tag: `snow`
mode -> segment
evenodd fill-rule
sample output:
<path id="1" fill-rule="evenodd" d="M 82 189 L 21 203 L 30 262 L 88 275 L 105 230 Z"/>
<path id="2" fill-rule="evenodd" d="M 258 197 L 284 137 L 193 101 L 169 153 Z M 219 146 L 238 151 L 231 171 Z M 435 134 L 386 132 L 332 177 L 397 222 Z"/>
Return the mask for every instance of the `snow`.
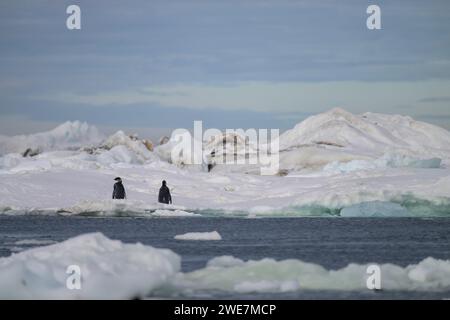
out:
<path id="1" fill-rule="evenodd" d="M 328 112 L 311 117 L 280 136 L 280 166 L 284 176 L 261 176 L 258 166 L 244 165 L 217 165 L 209 174 L 199 166 L 183 165 L 181 157 L 177 163 L 171 163 L 170 154 L 176 142 L 172 139 L 152 151 L 148 143 L 119 131 L 104 140 L 95 128 L 79 122 L 69 122 L 47 133 L 9 138 L 0 142 L 0 213 L 9 214 L 116 215 L 167 216 L 224 215 L 257 217 L 278 216 L 361 216 L 380 215 L 384 209 L 388 215 L 429 216 L 447 216 L 450 212 L 450 133 L 444 129 L 402 116 L 374 114 L 353 115 L 341 109 L 334 109 Z M 226 152 L 236 140 L 241 157 L 246 151 L 242 147 L 246 140 L 229 134 L 206 144 L 205 150 L 218 149 L 217 141 L 224 139 L 231 142 L 222 149 Z M 127 193 L 127 201 L 110 201 L 115 176 L 122 177 Z M 167 180 L 175 205 L 169 206 L 156 203 L 161 180 Z M 48 150 L 32 157 L 23 157 L 17 153 L 2 154 L 8 150 L 20 153 L 29 141 Z"/>
<path id="2" fill-rule="evenodd" d="M 125 244 L 119 241 L 111 240 L 99 233 L 92 233 L 79 236 L 57 244 L 31 249 L 0 259 L 0 298 L 5 299 L 129 299 L 137 297 L 144 297 L 163 285 L 180 270 L 180 258 L 169 250 L 157 249 L 139 244 Z M 67 277 L 66 270 L 70 265 L 79 265 L 81 272 L 81 290 L 69 290 L 66 286 Z"/>
<path id="3" fill-rule="evenodd" d="M 450 133 L 446 130 L 436 126 L 422 122 L 416 121 L 409 117 L 394 115 L 387 115 L 372 113 L 367 113 L 360 115 L 354 115 L 340 108 L 336 108 L 324 113 L 310 117 L 282 135 L 280 148 L 285 149 L 307 144 L 326 145 L 364 151 L 368 154 L 375 152 L 384 153 L 388 150 L 398 149 L 411 150 L 415 152 L 432 151 L 440 153 L 449 151 Z"/>
<path id="4" fill-rule="evenodd" d="M 309 118 L 300 123 L 292 129 L 287 131 L 280 136 L 280 149 L 285 160 L 281 166 L 286 169 L 301 168 L 322 165 L 333 162 L 347 162 L 353 160 L 374 160 L 386 154 L 403 157 L 408 157 L 420 160 L 434 158 L 444 159 L 447 164 L 450 158 L 450 132 L 437 126 L 417 121 L 405 116 L 368 113 L 360 115 L 354 115 L 342 109 L 337 108 L 330 111 Z"/>
<path id="5" fill-rule="evenodd" d="M 95 144 L 101 141 L 104 137 L 95 126 L 90 126 L 86 123 L 77 121 L 71 122 L 70 121 L 61 125 L 50 131 L 31 135 L 22 135 L 10 137 L 4 136 L 0 136 L 0 155 L 4 155 L 10 153 L 23 153 L 29 148 L 40 151 L 60 150 L 78 148 L 82 146 L 91 145 Z"/>
<path id="6" fill-rule="evenodd" d="M 153 160 L 156 158 L 153 154 L 148 148 L 141 140 L 133 139 L 122 131 L 119 131 L 109 137 L 102 143 L 101 147 L 110 150 L 111 156 L 114 160 L 110 162 L 140 163 L 143 163 L 147 160 Z"/>
<path id="7" fill-rule="evenodd" d="M 211 231 L 213 232 L 191 232 L 175 236 L 174 239 L 179 240 L 186 240 L 205 241 L 213 241 L 222 240 L 222 238 L 220 234 L 216 231 Z"/>
<path id="8" fill-rule="evenodd" d="M 181 258 L 175 253 L 166 249 L 158 249 L 140 244 L 126 244 L 116 240 L 109 239 L 100 233 L 92 233 L 78 236 L 56 244 L 26 250 L 0 259 L 0 299 L 126 299 L 150 297 L 158 297 L 163 293 L 174 297 L 211 291 L 237 292 L 241 293 L 268 292 L 276 293 L 303 290 L 325 290 L 358 291 L 367 290 L 368 268 L 372 263 L 360 264 L 352 263 L 340 269 L 329 270 L 317 264 L 291 259 L 278 261 L 270 258 L 246 261 L 230 256 L 222 256 L 211 259 L 205 267 L 186 273 L 180 272 Z M 441 260 L 430 257 L 418 263 L 402 267 L 391 264 L 378 265 L 381 271 L 381 289 L 386 290 L 423 291 L 450 291 L 450 260 Z M 79 265 L 81 273 L 81 290 L 69 290 L 65 284 L 69 276 L 66 272 L 70 265 Z"/>
<path id="9" fill-rule="evenodd" d="M 205 215 L 276 216 L 320 216 L 339 215 L 341 209 L 362 203 L 377 201 L 385 203 L 391 202 L 406 208 L 409 216 L 433 215 L 444 216 L 450 214 L 450 170 L 445 168 L 432 169 L 416 168 L 380 168 L 369 170 L 358 170 L 340 173 L 326 173 L 322 171 L 310 173 L 291 173 L 285 177 L 246 175 L 234 173 L 224 175 L 220 174 L 191 171 L 173 166 L 146 165 L 142 166 L 120 167 L 101 169 L 53 169 L 46 171 L 34 171 L 3 174 L 0 180 L 0 213 L 18 214 L 22 211 L 41 214 L 48 212 L 63 214 L 108 215 L 129 215 L 133 214 L 151 217 L 156 210 L 176 210 Z M 115 176 L 122 176 L 127 193 L 127 200 L 111 200 L 112 188 Z M 157 196 L 162 180 L 166 180 L 171 191 L 174 205 L 157 204 Z M 366 214 L 358 211 L 361 216 Z"/>

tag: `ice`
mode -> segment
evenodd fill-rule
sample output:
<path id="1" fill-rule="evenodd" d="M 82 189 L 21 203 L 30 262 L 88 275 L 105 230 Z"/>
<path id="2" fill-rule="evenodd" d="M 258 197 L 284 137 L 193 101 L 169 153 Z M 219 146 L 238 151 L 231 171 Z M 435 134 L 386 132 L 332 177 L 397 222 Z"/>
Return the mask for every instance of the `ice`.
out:
<path id="1" fill-rule="evenodd" d="M 167 205 L 153 202 L 118 200 L 89 201 L 87 200 L 79 203 L 74 206 L 58 210 L 58 213 L 64 215 L 78 215 L 111 216 L 132 216 L 151 217 L 155 216 L 168 217 L 174 217 L 199 216 L 191 212 L 184 211 L 182 206 Z"/>
<path id="2" fill-rule="evenodd" d="M 6 258 L 0 258 L 0 298 L 5 299 L 129 299 L 139 297 L 144 297 L 168 282 L 180 269 L 180 258 L 169 250 L 157 249 L 139 244 L 125 244 L 119 241 L 111 240 L 99 233 L 82 235 L 54 245 L 26 250 Z M 70 265 L 79 265 L 81 272 L 81 290 L 69 290 L 66 286 L 66 281 L 69 275 L 65 272 Z"/>
<path id="3" fill-rule="evenodd" d="M 220 234 L 216 231 L 211 231 L 213 232 L 191 232 L 175 236 L 174 239 L 179 240 L 183 240 L 202 241 L 213 241 L 222 240 L 222 238 Z"/>
<path id="4" fill-rule="evenodd" d="M 301 289 L 299 282 L 294 280 L 289 281 L 278 281 L 263 280 L 259 281 L 244 281 L 235 285 L 233 290 L 240 293 L 246 293 L 267 292 L 286 292 L 297 291 Z"/>
<path id="5" fill-rule="evenodd" d="M 311 117 L 300 123 L 294 128 L 286 132 L 280 137 L 281 143 L 281 150 L 309 144 L 365 151 L 369 154 L 376 153 L 385 153 L 397 149 L 414 151 L 414 153 L 429 154 L 435 153 L 440 154 L 444 153 L 448 155 L 450 138 L 450 133 L 446 130 L 433 125 L 417 121 L 405 116 L 368 113 L 360 115 L 354 115 L 340 108 L 336 108 L 324 113 Z"/>
<path id="6" fill-rule="evenodd" d="M 77 148 L 83 146 L 99 143 L 104 137 L 97 129 L 96 127 L 77 121 L 71 122 L 69 121 L 50 131 L 46 132 L 29 135 L 23 135 L 10 137 L 4 136 L 0 136 L 0 155 L 4 155 L 10 153 L 23 153 L 29 148 L 36 151 L 62 150 L 70 148 Z"/>
<path id="7" fill-rule="evenodd" d="M 354 206 L 362 203 L 377 202 L 397 204 L 382 207 L 386 215 L 398 215 L 399 210 L 410 216 L 448 216 L 450 212 L 450 132 L 403 116 L 371 114 L 353 115 L 341 109 L 334 110 L 311 117 L 281 135 L 280 176 L 260 176 L 259 168 L 246 165 L 217 165 L 209 174 L 199 166 L 183 165 L 181 160 L 171 164 L 170 153 L 176 143 L 173 139 L 151 151 L 151 143 L 120 131 L 97 143 L 100 134 L 90 126 L 77 122 L 65 124 L 50 132 L 19 138 L 8 138 L 17 148 L 17 152 L 24 147 L 23 141 L 48 141 L 44 145 L 50 149 L 32 157 L 23 157 L 18 152 L 0 156 L 0 213 L 13 214 L 54 214 L 117 215 L 136 214 L 146 216 L 189 216 L 181 211 L 194 214 L 245 216 L 252 217 L 283 216 L 340 216 L 341 211 L 346 215 L 368 215 Z M 161 180 L 167 180 L 176 206 L 168 207 L 156 203 Z M 110 202 L 113 180 L 117 176 L 122 177 L 127 193 L 127 200 L 122 202 Z M 235 141 L 225 134 L 226 141 Z"/>
<path id="8" fill-rule="evenodd" d="M 221 257 L 216 257 L 208 261 L 207 264 L 208 267 L 216 267 L 220 268 L 221 267 L 228 267 L 241 266 L 245 264 L 243 260 L 236 258 L 232 256 L 219 256 Z"/>
<path id="9" fill-rule="evenodd" d="M 152 216 L 167 217 L 199 217 L 202 215 L 194 213 L 176 209 L 174 210 L 170 210 L 158 209 L 151 213 Z"/>
<path id="10" fill-rule="evenodd" d="M 369 275 L 367 269 L 370 264 L 352 264 L 337 270 L 328 270 L 319 265 L 293 259 L 279 261 L 267 258 L 255 261 L 251 260 L 245 261 L 230 257 L 223 258 L 219 257 L 214 260 L 221 259 L 230 262 L 230 259 L 235 259 L 234 263 L 209 263 L 207 267 L 188 273 L 176 275 L 177 290 L 196 290 L 200 291 L 217 290 L 232 292 L 271 292 L 275 293 L 302 290 L 367 290 L 367 280 Z M 381 285 L 383 290 L 450 290 L 450 261 L 435 259 L 430 257 L 417 264 L 410 265 L 404 268 L 391 264 L 385 264 L 379 265 L 381 272 Z"/>
<path id="11" fill-rule="evenodd" d="M 32 147 L 39 152 L 31 157 L 24 157 L 18 153 L 9 153 L 0 157 L 0 172 L 5 173 L 21 173 L 37 171 L 48 171 L 54 169 L 71 169 L 78 170 L 115 168 L 115 166 L 134 165 L 141 165 L 151 162 L 160 162 L 159 158 L 148 149 L 152 146 L 150 141 L 142 140 L 128 136 L 123 132 L 119 131 L 103 140 L 102 135 L 93 127 L 87 126 L 87 124 L 80 124 L 82 130 L 86 131 L 86 135 L 92 135 L 91 138 L 87 137 L 81 137 L 79 142 L 73 136 L 78 136 L 71 131 L 76 130 L 78 122 L 65 124 L 48 133 L 43 133 L 27 136 L 23 143 L 15 142 L 15 137 L 4 139 L 7 143 L 12 145 L 17 144 L 17 151 L 24 149 L 23 144 L 31 145 L 32 141 L 46 138 L 50 141 L 46 145 L 42 142 L 40 147 Z M 57 139 L 53 139 L 54 131 L 58 132 L 62 135 L 63 128 L 67 129 L 68 142 L 57 142 L 63 138 Z M 69 149 L 73 151 L 60 151 Z"/>
<path id="12" fill-rule="evenodd" d="M 143 163 L 149 160 L 156 160 L 156 157 L 150 149 L 149 151 L 149 144 L 146 145 L 143 140 L 138 140 L 137 138 L 133 138 L 127 135 L 123 131 L 119 131 L 109 137 L 102 143 L 101 147 L 110 150 L 111 155 L 113 159 L 114 156 L 119 157 L 119 159 L 115 158 L 113 162 L 121 162 L 120 159 L 124 157 L 126 163 Z"/>
<path id="13" fill-rule="evenodd" d="M 230 256 L 220 256 L 209 261 L 206 267 L 186 273 L 180 272 L 181 259 L 178 255 L 167 249 L 157 249 L 140 244 L 125 244 L 116 240 L 111 240 L 99 233 L 91 233 L 78 236 L 57 244 L 25 250 L 5 258 L 0 258 L 0 299 L 123 299 L 142 298 L 150 296 L 159 296 L 163 293 L 177 297 L 187 294 L 215 291 L 247 293 L 258 292 L 269 292 L 273 293 L 303 290 L 325 290 L 358 291 L 367 290 L 368 268 L 371 264 L 360 264 L 352 263 L 340 269 L 329 270 L 317 264 L 291 259 L 278 261 L 270 258 L 246 261 Z M 425 290 L 446 291 L 450 290 L 450 260 L 440 260 L 429 257 L 416 264 L 403 267 L 391 264 L 380 264 L 381 289 L 393 291 L 418 291 Z M 66 282 L 69 275 L 66 271 L 70 265 L 79 265 L 81 272 L 81 290 L 71 290 L 66 287 Z"/>
<path id="14" fill-rule="evenodd" d="M 280 145 L 282 160 L 281 166 L 285 169 L 304 168 L 322 166 L 331 163 L 364 160 L 377 160 L 387 153 L 391 158 L 395 157 L 406 158 L 405 163 L 395 163 L 386 165 L 422 167 L 439 167 L 438 159 L 444 159 L 448 164 L 450 156 L 450 132 L 437 126 L 413 120 L 409 117 L 368 113 L 361 115 L 354 115 L 342 109 L 337 108 L 330 111 L 311 117 L 300 123 L 292 129 L 287 131 L 280 136 Z"/>
<path id="15" fill-rule="evenodd" d="M 409 117 L 368 113 L 360 115 L 354 115 L 342 109 L 337 108 L 327 112 L 308 118 L 283 134 L 279 137 L 280 151 L 280 167 L 281 171 L 290 170 L 309 169 L 316 170 L 332 163 L 345 163 L 355 161 L 367 161 L 367 163 L 355 163 L 351 165 L 367 167 L 402 167 L 435 168 L 440 166 L 441 162 L 446 164 L 450 162 L 450 133 L 442 128 L 414 120 Z M 204 153 L 209 154 L 213 149 L 216 153 L 216 162 L 220 164 L 224 153 L 229 159 L 240 158 L 253 158 L 258 149 L 263 151 L 266 146 L 255 146 L 250 143 L 246 147 L 246 138 L 239 134 L 225 133 L 205 139 Z M 173 137 L 169 142 L 154 149 L 156 153 L 163 160 L 184 166 L 188 162 L 184 155 L 171 159 L 172 151 L 178 142 Z M 247 165 L 217 165 L 213 170 L 224 172 L 258 173 L 260 167 L 247 163 Z"/>
<path id="16" fill-rule="evenodd" d="M 419 159 L 397 154 L 387 153 L 381 157 L 374 160 L 354 160 L 347 162 L 334 161 L 326 165 L 323 170 L 329 173 L 339 173 L 356 171 L 361 170 L 369 170 L 387 168 L 403 168 L 401 167 L 410 168 L 440 168 L 443 161 L 439 158 Z"/>
<path id="17" fill-rule="evenodd" d="M 388 202 L 374 201 L 372 202 L 367 202 L 356 204 L 352 206 L 345 208 L 340 212 L 340 216 L 345 217 L 406 217 L 411 216 L 407 209 L 399 204 Z"/>

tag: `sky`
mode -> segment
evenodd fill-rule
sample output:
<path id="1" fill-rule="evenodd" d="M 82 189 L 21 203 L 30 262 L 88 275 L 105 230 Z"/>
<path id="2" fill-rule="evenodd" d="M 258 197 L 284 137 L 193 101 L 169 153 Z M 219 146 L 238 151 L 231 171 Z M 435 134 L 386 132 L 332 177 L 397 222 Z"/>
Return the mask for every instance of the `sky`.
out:
<path id="1" fill-rule="evenodd" d="M 354 113 L 376 112 L 406 115 L 450 129 L 450 0 L 371 1 L 359 0 L 168 0 L 161 1 L 145 0 L 118 1 L 114 0 L 81 1 L 17 0 L 0 2 L 0 134 L 11 135 L 47 130 L 67 120 L 86 121 L 107 132 L 123 129 L 154 138 L 176 128 L 193 128 L 193 120 L 203 120 L 204 127 L 225 128 L 279 128 L 282 132 L 309 116 L 338 106 Z M 81 9 L 81 30 L 68 30 L 66 26 L 66 7 L 76 3 Z M 366 9 L 371 3 L 381 7 L 381 30 L 368 30 Z"/>

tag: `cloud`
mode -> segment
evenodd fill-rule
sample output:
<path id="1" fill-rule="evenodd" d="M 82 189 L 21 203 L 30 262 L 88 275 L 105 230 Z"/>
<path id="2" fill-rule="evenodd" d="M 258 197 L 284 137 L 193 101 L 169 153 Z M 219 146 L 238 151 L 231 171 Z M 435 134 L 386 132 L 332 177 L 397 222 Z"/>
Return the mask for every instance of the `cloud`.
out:
<path id="1" fill-rule="evenodd" d="M 440 96 L 436 97 L 428 97 L 419 99 L 418 102 L 425 103 L 433 103 L 450 102 L 450 96 Z"/>
<path id="2" fill-rule="evenodd" d="M 143 104 L 167 108 L 181 108 L 201 110 L 222 110 L 284 113 L 291 112 L 316 113 L 338 106 L 346 108 L 353 112 L 373 111 L 378 112 L 391 112 L 395 106 L 404 105 L 413 105 L 424 96 L 438 97 L 446 93 L 450 84 L 450 80 L 434 81 L 397 82 L 372 82 L 350 81 L 320 82 L 265 82 L 261 81 L 239 82 L 219 85 L 195 83 L 158 85 L 143 87 L 133 90 L 104 92 L 92 94 L 86 94 L 69 92 L 35 97 L 36 99 L 57 102 L 64 104 L 80 104 L 94 107 L 115 106 L 125 107 L 130 105 Z"/>

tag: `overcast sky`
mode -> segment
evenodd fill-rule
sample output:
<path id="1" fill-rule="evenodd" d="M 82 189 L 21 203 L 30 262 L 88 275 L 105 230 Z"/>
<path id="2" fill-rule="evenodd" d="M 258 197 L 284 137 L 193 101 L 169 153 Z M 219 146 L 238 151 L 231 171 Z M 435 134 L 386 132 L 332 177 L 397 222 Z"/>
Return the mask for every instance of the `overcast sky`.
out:
<path id="1" fill-rule="evenodd" d="M 357 114 L 367 111 L 402 114 L 450 128 L 450 0 L 371 1 L 361 0 L 291 0 L 207 0 L 69 1 L 17 0 L 0 2 L 0 134 L 28 133 L 50 128 L 66 120 L 81 120 L 94 124 L 107 131 L 123 128 L 153 137 L 168 132 L 168 128 L 192 128 L 194 120 L 203 120 L 205 127 L 230 128 L 289 128 L 307 116 L 339 106 Z M 77 3 L 81 8 L 82 30 L 66 29 L 66 7 Z M 368 4 L 377 4 L 381 7 L 382 30 L 368 30 L 366 26 Z"/>

